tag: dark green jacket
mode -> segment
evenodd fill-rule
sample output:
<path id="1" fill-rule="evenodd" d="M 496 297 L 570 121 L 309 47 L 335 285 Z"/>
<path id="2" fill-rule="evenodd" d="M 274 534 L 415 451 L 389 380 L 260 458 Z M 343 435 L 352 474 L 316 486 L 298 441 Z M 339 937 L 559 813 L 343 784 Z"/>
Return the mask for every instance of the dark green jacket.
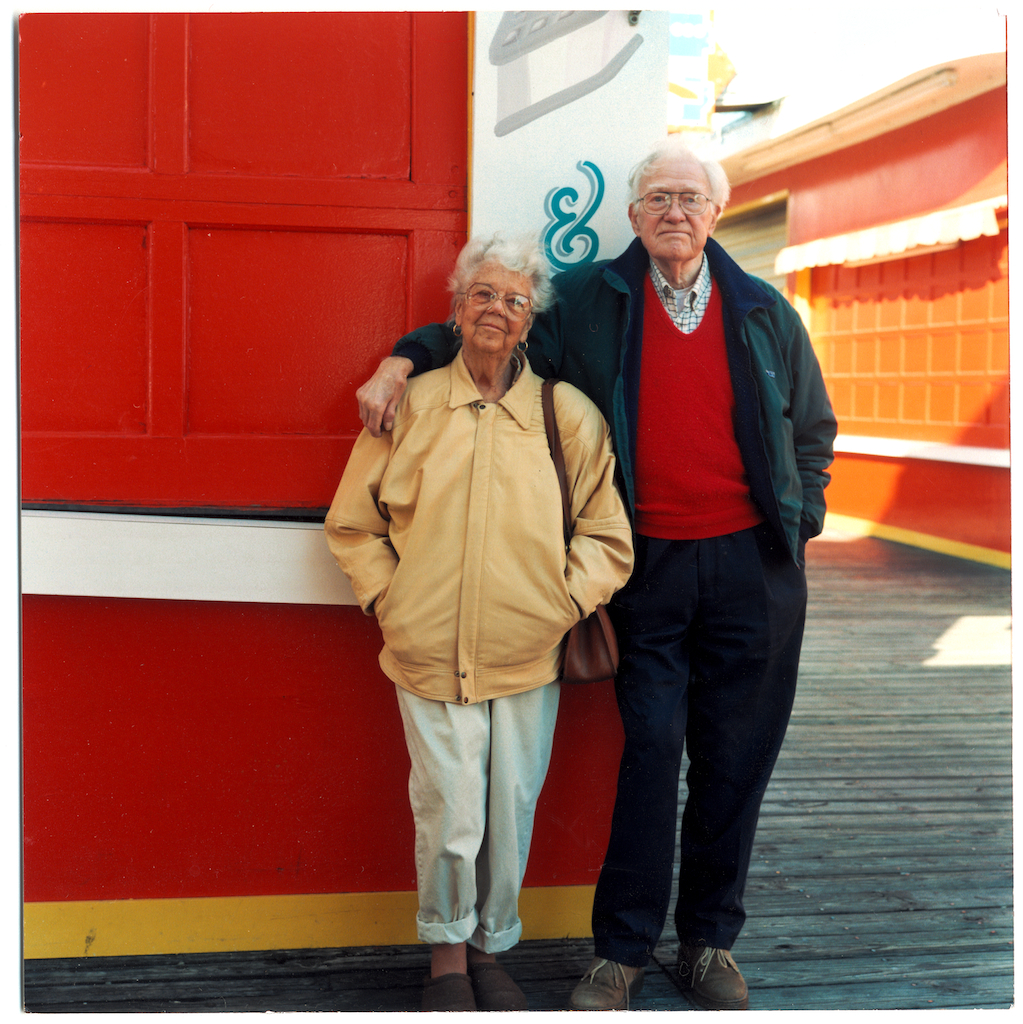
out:
<path id="1" fill-rule="evenodd" d="M 824 489 L 830 479 L 827 468 L 832 461 L 836 423 L 815 353 L 799 316 L 779 292 L 764 281 L 746 274 L 711 237 L 705 248 L 715 286 L 720 289 L 729 366 L 736 404 L 735 431 L 754 501 L 784 541 L 794 560 L 801 565 L 803 544 L 822 530 L 825 510 Z M 537 316 L 528 336 L 530 363 L 539 375 L 567 380 L 592 398 L 610 425 L 627 507 L 634 512 L 634 464 L 645 279 L 650 260 L 638 237 L 618 259 L 576 267 L 552 278 L 557 300 L 550 310 Z M 448 362 L 458 344 L 448 325 L 433 324 L 404 336 L 393 352 L 411 358 L 418 372 Z M 664 413 L 665 429 L 671 429 L 671 410 Z"/>

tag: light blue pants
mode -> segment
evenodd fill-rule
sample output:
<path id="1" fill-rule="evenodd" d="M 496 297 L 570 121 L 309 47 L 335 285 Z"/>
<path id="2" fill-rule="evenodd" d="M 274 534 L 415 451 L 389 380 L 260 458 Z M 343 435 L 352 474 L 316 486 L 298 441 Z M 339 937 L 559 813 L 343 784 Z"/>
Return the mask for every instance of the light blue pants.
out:
<path id="1" fill-rule="evenodd" d="M 417 926 L 419 940 L 432 945 L 467 942 L 486 953 L 506 951 L 517 943 L 523 930 L 518 914 L 518 897 L 526 867 L 537 803 L 549 765 L 561 686 L 555 682 L 527 692 L 467 706 L 426 699 L 396 687 L 411 763 L 409 791 L 416 832 L 415 852 L 419 903 Z"/>

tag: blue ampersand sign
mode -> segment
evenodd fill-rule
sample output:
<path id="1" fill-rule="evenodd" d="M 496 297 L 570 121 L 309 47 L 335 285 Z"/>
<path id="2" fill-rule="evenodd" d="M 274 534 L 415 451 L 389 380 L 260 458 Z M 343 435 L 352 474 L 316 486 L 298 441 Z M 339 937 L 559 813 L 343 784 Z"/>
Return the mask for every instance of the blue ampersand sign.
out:
<path id="1" fill-rule="evenodd" d="M 599 249 L 599 239 L 595 231 L 586 225 L 600 205 L 604 192 L 604 180 L 598 167 L 590 161 L 579 161 L 576 166 L 588 180 L 590 185 L 589 201 L 581 205 L 578 191 L 570 186 L 553 189 L 546 196 L 544 206 L 548 220 L 543 233 L 543 242 L 548 259 L 555 270 L 566 270 L 573 266 L 593 262 Z M 577 244 L 581 245 L 581 252 L 576 252 Z"/>

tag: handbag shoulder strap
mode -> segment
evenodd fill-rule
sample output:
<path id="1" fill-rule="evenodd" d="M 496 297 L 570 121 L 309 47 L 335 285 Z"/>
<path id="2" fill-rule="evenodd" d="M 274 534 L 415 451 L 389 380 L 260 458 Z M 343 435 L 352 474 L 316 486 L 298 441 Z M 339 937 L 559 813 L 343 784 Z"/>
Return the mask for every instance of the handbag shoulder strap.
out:
<path id="1" fill-rule="evenodd" d="M 559 481 L 562 499 L 564 537 L 566 549 L 570 546 L 572 533 L 571 524 L 571 513 L 565 464 L 554 408 L 553 393 L 555 385 L 559 382 L 555 377 L 544 381 L 542 387 L 542 404 L 549 447 Z"/>

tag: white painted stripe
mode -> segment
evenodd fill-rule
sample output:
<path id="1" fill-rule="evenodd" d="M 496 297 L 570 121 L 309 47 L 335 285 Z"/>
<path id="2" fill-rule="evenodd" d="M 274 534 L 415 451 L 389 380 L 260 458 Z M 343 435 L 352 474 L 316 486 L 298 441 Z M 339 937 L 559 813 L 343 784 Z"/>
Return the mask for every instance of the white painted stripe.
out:
<path id="1" fill-rule="evenodd" d="M 330 554 L 321 525 L 209 518 L 39 511 L 25 510 L 21 516 L 21 583 L 25 594 L 328 605 L 356 604 L 350 585 Z"/>
<path id="2" fill-rule="evenodd" d="M 862 454 L 895 459 L 906 458 L 1009 469 L 1010 465 L 1010 453 L 1008 449 L 1003 449 L 942 444 L 936 442 L 916 441 L 879 437 L 858 436 L 841 434 L 835 439 L 834 448 L 836 452 Z"/>

